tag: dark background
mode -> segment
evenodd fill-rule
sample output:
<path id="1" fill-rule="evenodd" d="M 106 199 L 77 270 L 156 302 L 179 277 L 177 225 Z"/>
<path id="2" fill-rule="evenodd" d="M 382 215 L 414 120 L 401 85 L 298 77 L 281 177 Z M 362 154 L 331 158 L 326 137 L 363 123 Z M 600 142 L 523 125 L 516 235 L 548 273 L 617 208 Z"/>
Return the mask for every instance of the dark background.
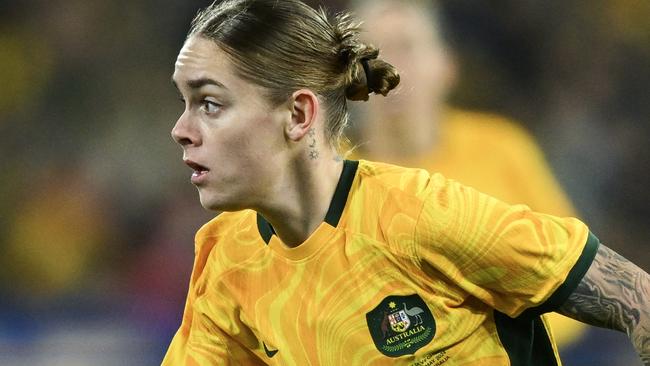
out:
<path id="1" fill-rule="evenodd" d="M 181 163 L 181 150 L 172 141 L 169 133 L 182 107 L 170 82 L 174 61 L 194 13 L 210 1 L 152 0 L 125 1 L 31 0 L 0 2 L 0 365 L 158 365 L 174 332 L 179 325 L 193 257 L 193 234 L 199 226 L 213 216 L 201 208 L 194 188 L 188 183 L 190 170 Z M 650 2 L 629 0 L 495 1 L 446 0 L 440 2 L 449 42 L 456 51 L 460 67 L 460 80 L 451 100 L 459 106 L 501 113 L 518 121 L 538 139 L 557 176 L 585 220 L 602 241 L 645 269 L 650 269 L 648 233 L 650 218 L 650 123 Z M 590 337 L 587 349 L 613 355 L 608 365 L 631 365 L 618 348 L 622 338 L 599 333 Z M 585 351 L 575 350 L 570 365 L 598 365 Z M 344 8 L 344 1 L 326 4 L 333 8 Z"/>

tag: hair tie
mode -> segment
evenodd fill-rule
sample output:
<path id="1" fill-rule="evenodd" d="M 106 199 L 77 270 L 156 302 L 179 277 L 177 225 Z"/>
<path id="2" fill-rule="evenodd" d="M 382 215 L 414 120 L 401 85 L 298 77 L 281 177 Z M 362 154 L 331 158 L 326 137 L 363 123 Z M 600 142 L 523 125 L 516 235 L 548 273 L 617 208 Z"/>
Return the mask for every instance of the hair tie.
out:
<path id="1" fill-rule="evenodd" d="M 364 71 L 366 78 L 366 83 L 369 93 L 374 91 L 372 87 L 371 88 L 372 73 L 368 62 L 369 58 L 365 57 L 367 58 L 362 58 L 360 61 L 364 70 Z"/>

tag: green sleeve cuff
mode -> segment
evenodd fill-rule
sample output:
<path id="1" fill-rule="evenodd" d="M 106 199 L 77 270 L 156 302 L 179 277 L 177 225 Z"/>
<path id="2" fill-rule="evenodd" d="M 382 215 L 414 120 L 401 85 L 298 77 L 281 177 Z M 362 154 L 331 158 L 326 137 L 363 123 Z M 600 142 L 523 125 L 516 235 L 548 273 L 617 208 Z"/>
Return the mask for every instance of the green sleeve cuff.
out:
<path id="1" fill-rule="evenodd" d="M 542 314 L 554 311 L 564 304 L 568 298 L 577 287 L 590 267 L 596 255 L 600 243 L 598 239 L 593 233 L 589 232 L 586 244 L 581 254 L 576 263 L 570 271 L 564 283 L 542 304 L 536 307 L 528 309 L 521 316 L 538 316 Z"/>

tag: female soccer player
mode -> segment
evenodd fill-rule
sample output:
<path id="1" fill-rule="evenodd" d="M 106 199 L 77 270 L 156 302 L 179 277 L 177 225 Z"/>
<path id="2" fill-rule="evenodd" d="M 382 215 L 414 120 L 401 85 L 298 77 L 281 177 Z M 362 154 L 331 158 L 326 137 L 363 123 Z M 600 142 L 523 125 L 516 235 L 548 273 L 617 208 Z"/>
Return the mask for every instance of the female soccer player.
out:
<path id="1" fill-rule="evenodd" d="M 560 364 L 539 315 L 554 310 L 591 323 L 627 332 L 645 363 L 650 365 L 649 275 L 600 243 L 580 220 L 536 213 L 521 205 L 511 206 L 439 175 L 376 162 L 342 160 L 336 148 L 347 119 L 346 99 L 366 100 L 371 93 L 386 95 L 400 81 L 396 70 L 378 57 L 378 50 L 358 40 L 358 26 L 347 16 L 329 17 L 296 0 L 231 0 L 215 3 L 198 14 L 177 59 L 173 79 L 186 105 L 171 134 L 182 147 L 184 160 L 194 171 L 190 180 L 198 188 L 201 204 L 209 210 L 226 211 L 200 229 L 196 237 L 196 257 L 182 323 L 167 352 L 163 365 L 494 365 L 552 365 Z"/>

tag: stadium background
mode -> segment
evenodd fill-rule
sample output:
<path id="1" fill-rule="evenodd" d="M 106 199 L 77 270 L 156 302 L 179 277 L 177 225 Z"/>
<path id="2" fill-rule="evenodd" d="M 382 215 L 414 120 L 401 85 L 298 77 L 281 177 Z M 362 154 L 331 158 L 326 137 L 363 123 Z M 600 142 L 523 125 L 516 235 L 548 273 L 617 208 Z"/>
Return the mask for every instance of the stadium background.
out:
<path id="1" fill-rule="evenodd" d="M 180 318 L 193 254 L 194 231 L 212 216 L 201 208 L 178 149 L 168 134 L 182 107 L 170 82 L 175 57 L 194 12 L 209 1 L 151 0 L 48 0 L 0 1 L 0 365 L 158 365 Z M 451 99 L 459 106 L 501 113 L 520 122 L 538 139 L 557 176 L 581 214 L 601 240 L 648 271 L 650 267 L 649 233 L 650 211 L 650 91 L 650 2 L 629 0 L 503 1 L 493 3 L 464 0 L 443 0 L 440 5 L 460 64 L 460 82 Z M 592 329 L 580 343 L 565 350 L 567 366 L 591 365 L 636 365 L 624 335 Z M 345 1 L 329 1 L 327 6 L 342 9 Z"/>

